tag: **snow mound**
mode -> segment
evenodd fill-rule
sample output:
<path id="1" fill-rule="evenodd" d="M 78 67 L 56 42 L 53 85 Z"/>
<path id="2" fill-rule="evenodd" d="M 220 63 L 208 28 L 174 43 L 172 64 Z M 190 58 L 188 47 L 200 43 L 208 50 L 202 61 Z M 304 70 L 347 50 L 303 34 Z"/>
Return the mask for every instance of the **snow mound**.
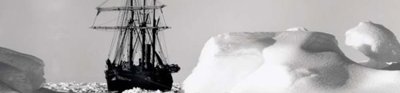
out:
<path id="1" fill-rule="evenodd" d="M 388 29 L 382 25 L 371 22 L 360 22 L 356 27 L 349 29 L 346 33 L 346 42 L 345 40 L 346 45 L 350 46 L 360 51 L 365 55 L 370 58 L 368 62 L 364 64 L 366 65 L 375 68 L 383 68 L 389 66 L 386 62 L 399 62 L 400 60 L 400 45 L 395 35 Z"/>
<path id="2" fill-rule="evenodd" d="M 197 65 L 189 76 L 183 83 L 183 90 L 187 93 L 355 93 L 377 93 L 375 92 L 396 93 L 399 89 L 400 84 L 395 82 L 400 82 L 400 73 L 396 71 L 389 71 L 372 69 L 360 65 L 347 58 L 337 46 L 337 42 L 334 36 L 326 33 L 318 32 L 297 31 L 293 32 L 286 31 L 284 32 L 241 32 L 221 34 L 213 37 L 206 43 L 202 51 Z"/>

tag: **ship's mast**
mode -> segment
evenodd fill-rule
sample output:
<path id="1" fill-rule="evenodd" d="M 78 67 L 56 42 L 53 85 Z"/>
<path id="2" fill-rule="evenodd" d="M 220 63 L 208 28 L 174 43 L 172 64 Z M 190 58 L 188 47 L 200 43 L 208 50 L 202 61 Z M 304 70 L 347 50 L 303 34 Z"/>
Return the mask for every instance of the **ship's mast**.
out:
<path id="1" fill-rule="evenodd" d="M 153 44 L 152 49 L 153 50 L 152 53 L 153 53 L 151 63 L 152 61 L 154 65 L 156 52 L 155 49 L 156 43 L 157 29 L 152 29 L 152 36 L 153 34 L 152 38 L 153 36 L 152 46 Z M 154 27 L 158 26 L 156 24 L 156 19 L 155 21 L 156 17 L 155 19 L 156 11 L 157 10 L 153 9 L 153 15 L 152 22 L 153 20 L 152 24 L 153 22 L 153 27 Z M 153 6 L 157 5 L 156 4 L 156 0 L 153 0 Z"/>
<path id="2" fill-rule="evenodd" d="M 142 45 L 141 43 L 142 47 L 142 61 L 146 63 L 147 65 L 147 59 L 146 54 L 147 56 L 146 51 L 146 29 L 140 29 L 141 31 L 142 39 L 141 37 L 142 41 Z M 147 14 L 145 13 L 146 11 L 145 9 L 141 10 L 143 11 L 142 14 L 143 12 L 142 19 L 143 17 L 142 22 L 140 26 L 141 27 L 146 27 L 147 23 L 146 24 L 147 19 L 146 21 Z M 143 0 L 143 7 L 147 6 L 146 5 L 146 0 Z"/>
<path id="3" fill-rule="evenodd" d="M 97 7 L 98 12 L 115 11 L 120 11 L 125 12 L 128 16 L 123 15 L 125 20 L 121 21 L 123 25 L 119 26 L 92 26 L 93 29 L 114 29 L 122 33 L 120 36 L 122 41 L 118 42 L 121 46 L 125 46 L 124 42 L 129 43 L 127 46 L 129 47 L 127 51 L 127 62 L 135 62 L 135 56 L 136 50 L 141 50 L 139 61 L 144 62 L 145 64 L 149 63 L 155 65 L 155 61 L 162 66 L 164 60 L 159 59 L 160 55 L 157 50 L 161 51 L 163 50 L 157 49 L 158 31 L 170 28 L 167 26 L 158 26 L 158 22 L 156 12 L 158 10 L 165 7 L 165 5 L 157 5 L 157 0 L 150 0 L 151 6 L 147 1 L 149 0 L 144 0 L 140 2 L 133 0 L 127 0 L 127 5 L 118 7 Z M 114 57 L 122 57 L 124 56 L 119 56 L 124 50 L 122 52 L 114 53 L 117 55 Z M 141 46 L 136 47 L 137 42 Z M 118 47 L 116 50 L 121 49 L 126 49 Z M 128 40 L 126 41 L 123 40 Z"/>
<path id="4" fill-rule="evenodd" d="M 134 34 L 133 30 L 129 30 L 130 36 L 130 43 L 129 47 L 130 45 L 129 53 L 128 62 L 130 62 L 130 66 L 134 65 L 133 64 L 133 48 L 134 50 L 133 42 L 134 44 L 133 37 L 134 36 L 133 32 Z M 131 26 L 135 23 L 133 22 L 134 20 L 134 10 L 130 10 L 132 11 L 129 13 L 131 13 L 131 17 L 128 23 L 129 26 Z M 130 7 L 133 7 L 133 0 L 130 0 Z"/>
<path id="5" fill-rule="evenodd" d="M 124 0 L 125 2 L 124 6 L 110 7 L 97 7 L 98 15 L 102 12 L 112 12 L 114 11 L 121 12 L 120 18 L 118 19 L 120 23 L 114 26 L 92 26 L 93 29 L 104 29 L 106 30 L 111 29 L 117 31 L 118 35 L 113 37 L 118 41 L 116 42 L 113 41 L 112 50 L 110 50 L 109 59 L 114 57 L 113 63 L 108 60 L 106 61 L 107 65 L 106 73 L 107 86 L 110 91 L 117 91 L 121 92 L 126 89 L 129 89 L 133 87 L 138 87 L 146 89 L 155 90 L 160 90 L 164 91 L 169 90 L 172 88 L 173 79 L 171 73 L 175 73 L 179 71 L 180 67 L 175 64 L 164 64 L 165 60 L 162 55 L 162 48 L 158 36 L 158 32 L 170 28 L 167 26 L 160 26 L 159 23 L 160 19 L 156 14 L 157 10 L 160 10 L 162 16 L 161 8 L 165 7 L 165 5 L 157 5 L 157 0 L 148 0 L 149 2 L 145 0 Z M 137 66 L 134 62 L 140 62 Z M 116 46 L 114 47 L 114 43 Z"/>

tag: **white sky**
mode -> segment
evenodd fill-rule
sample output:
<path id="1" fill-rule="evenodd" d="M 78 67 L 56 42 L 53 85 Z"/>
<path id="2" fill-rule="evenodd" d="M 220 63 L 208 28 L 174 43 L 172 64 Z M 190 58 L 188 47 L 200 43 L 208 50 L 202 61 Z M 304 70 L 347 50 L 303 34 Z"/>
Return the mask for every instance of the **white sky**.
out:
<path id="1" fill-rule="evenodd" d="M 344 45 L 344 35 L 345 31 L 355 26 L 361 21 L 365 21 L 370 20 L 384 25 L 391 30 L 398 36 L 400 36 L 400 11 L 400 0 L 161 0 L 167 6 L 164 11 L 167 23 L 172 29 L 166 31 L 165 36 L 169 55 L 170 63 L 177 63 L 183 68 L 179 73 L 174 75 L 175 80 L 179 82 L 183 81 L 197 63 L 197 59 L 203 45 L 208 38 L 219 33 L 230 32 L 253 31 L 282 31 L 289 27 L 303 26 L 310 30 L 324 32 L 334 34 L 338 40 L 341 48 L 347 56 L 356 61 L 365 60 L 367 59 L 357 51 Z M 103 82 L 105 81 L 103 72 L 105 68 L 105 62 L 112 36 L 112 32 L 94 31 L 88 28 L 92 23 L 96 13 L 95 7 L 100 4 L 103 0 L 0 0 L 0 46 L 5 47 L 36 56 L 44 60 L 46 65 L 45 70 L 45 76 L 48 82 L 73 81 L 84 82 Z"/>

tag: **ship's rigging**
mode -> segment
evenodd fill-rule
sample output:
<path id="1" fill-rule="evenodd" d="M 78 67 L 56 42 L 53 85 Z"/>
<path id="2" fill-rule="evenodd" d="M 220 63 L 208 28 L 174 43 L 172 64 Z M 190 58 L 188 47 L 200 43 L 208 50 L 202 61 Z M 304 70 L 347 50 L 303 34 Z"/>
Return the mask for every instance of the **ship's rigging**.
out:
<path id="1" fill-rule="evenodd" d="M 179 66 L 175 64 L 168 64 L 166 59 L 160 39 L 158 35 L 160 31 L 171 28 L 165 25 L 165 20 L 163 20 L 163 12 L 162 9 L 166 5 L 159 5 L 156 0 L 123 0 L 123 6 L 101 7 L 110 0 L 107 0 L 98 7 L 96 8 L 98 12 L 97 12 L 94 24 L 91 28 L 95 29 L 110 30 L 116 30 L 112 43 L 108 58 L 106 62 L 107 66 L 106 74 L 106 78 L 108 85 L 108 89 L 112 91 L 120 91 L 134 87 L 140 87 L 145 89 L 158 90 L 167 90 L 171 89 L 172 83 L 172 78 L 171 74 L 180 70 Z M 104 12 L 119 12 L 119 15 L 117 24 L 110 26 L 96 25 L 97 16 L 101 15 Z M 160 24 L 162 19 L 164 24 Z"/>

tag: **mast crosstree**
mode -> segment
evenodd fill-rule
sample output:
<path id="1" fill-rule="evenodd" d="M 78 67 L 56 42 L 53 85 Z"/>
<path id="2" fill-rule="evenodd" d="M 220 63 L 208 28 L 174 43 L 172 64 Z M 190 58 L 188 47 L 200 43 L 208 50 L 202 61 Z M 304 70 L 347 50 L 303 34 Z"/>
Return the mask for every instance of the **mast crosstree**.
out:
<path id="1" fill-rule="evenodd" d="M 158 9 L 163 8 L 167 5 L 161 5 L 157 6 L 133 6 L 117 7 L 97 7 L 97 10 L 100 11 L 118 11 L 133 10 L 143 10 Z"/>
<path id="2" fill-rule="evenodd" d="M 159 32 L 171 27 L 159 24 L 162 17 L 157 15 L 157 13 L 162 15 L 162 9 L 166 5 L 157 5 L 157 0 L 125 0 L 124 6 L 110 7 L 97 7 L 97 16 L 104 12 L 119 12 L 120 14 L 119 23 L 113 26 L 101 26 L 95 25 L 91 27 L 92 29 L 115 30 L 117 34 L 113 40 L 109 58 L 106 60 L 107 68 L 105 72 L 109 91 L 117 91 L 122 92 L 123 90 L 130 89 L 133 87 L 139 87 L 145 89 L 166 91 L 171 89 L 173 81 L 171 74 L 179 71 L 180 67 L 175 64 L 168 64 L 166 59 L 164 56 L 161 44 L 158 35 Z"/>

